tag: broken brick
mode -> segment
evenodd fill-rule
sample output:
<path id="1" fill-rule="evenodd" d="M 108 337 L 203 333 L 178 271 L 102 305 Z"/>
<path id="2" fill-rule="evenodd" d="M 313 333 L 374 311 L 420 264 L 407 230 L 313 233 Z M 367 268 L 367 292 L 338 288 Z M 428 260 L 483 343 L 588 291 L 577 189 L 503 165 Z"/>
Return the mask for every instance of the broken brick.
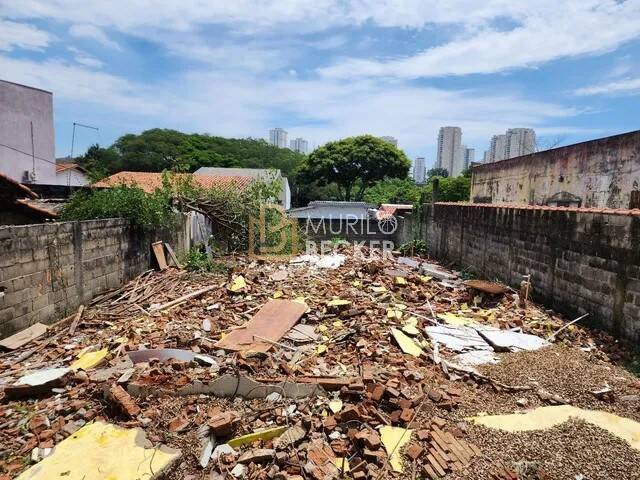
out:
<path id="1" fill-rule="evenodd" d="M 116 404 L 120 410 L 130 418 L 135 418 L 140 414 L 141 410 L 133 398 L 120 385 L 112 384 L 105 393 L 106 398 Z"/>

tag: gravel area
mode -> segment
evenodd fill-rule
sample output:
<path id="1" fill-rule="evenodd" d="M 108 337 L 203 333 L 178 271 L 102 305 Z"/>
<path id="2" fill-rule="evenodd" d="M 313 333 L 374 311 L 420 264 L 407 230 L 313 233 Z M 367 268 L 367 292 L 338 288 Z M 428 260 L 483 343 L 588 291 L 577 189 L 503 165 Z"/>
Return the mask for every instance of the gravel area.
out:
<path id="1" fill-rule="evenodd" d="M 496 409 L 484 408 L 488 412 L 504 411 L 504 407 L 518 407 L 515 400 L 524 398 L 527 402 L 526 408 L 531 408 L 542 404 L 536 392 L 541 388 L 552 394 L 558 395 L 577 407 L 606 410 L 635 419 L 640 421 L 640 402 L 627 396 L 640 396 L 640 380 L 624 369 L 603 360 L 595 353 L 585 352 L 578 348 L 564 345 L 555 345 L 538 351 L 500 354 L 501 359 L 498 364 L 479 367 L 482 373 L 493 379 L 508 385 L 530 385 L 534 387 L 531 391 L 497 394 L 490 392 L 489 407 L 495 403 Z M 590 392 L 603 388 L 606 384 L 615 392 L 615 401 L 609 402 L 597 398 Z M 472 403 L 483 400 L 479 398 Z M 479 391 L 479 397 L 484 395 Z"/>
<path id="2" fill-rule="evenodd" d="M 510 433 L 478 426 L 470 426 L 468 430 L 468 440 L 482 446 L 483 456 L 477 458 L 471 463 L 466 471 L 450 475 L 447 479 L 494 479 L 498 458 L 507 467 L 519 473 L 522 480 L 528 479 L 573 480 L 580 478 L 587 480 L 640 480 L 640 452 L 632 448 L 625 442 L 599 428 L 578 420 L 572 420 L 547 430 L 518 433 Z"/>

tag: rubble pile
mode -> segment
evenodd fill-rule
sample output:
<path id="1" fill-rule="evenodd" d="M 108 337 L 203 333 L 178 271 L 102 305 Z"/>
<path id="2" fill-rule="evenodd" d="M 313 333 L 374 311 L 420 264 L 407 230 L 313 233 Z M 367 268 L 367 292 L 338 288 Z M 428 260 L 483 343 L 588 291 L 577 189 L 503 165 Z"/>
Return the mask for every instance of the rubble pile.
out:
<path id="1" fill-rule="evenodd" d="M 485 438 L 504 438 L 505 432 L 473 424 L 472 415 L 514 412 L 542 405 L 573 404 L 633 417 L 639 406 L 640 383 L 608 360 L 621 358 L 625 351 L 610 336 L 567 323 L 500 284 L 482 281 L 463 282 L 456 273 L 417 258 L 356 258 L 344 253 L 323 257 L 303 256 L 287 262 L 264 262 L 238 256 L 225 258 L 228 274 L 195 275 L 176 268 L 145 272 L 122 288 L 106 294 L 56 324 L 8 342 L 11 348 L 0 356 L 0 478 L 86 478 L 305 479 L 457 478 L 478 478 L 478 464 L 489 478 L 519 478 L 512 449 L 503 457 L 495 447 L 484 451 Z M 517 357 L 550 358 L 560 345 L 558 372 L 553 382 L 542 382 L 527 374 L 527 364 L 538 365 L 537 360 L 517 362 Z M 593 362 L 598 362 L 597 385 L 582 377 L 563 389 L 559 385 Z M 572 354 L 571 375 L 561 376 L 562 351 Z M 114 447 L 119 437 L 131 445 L 115 454 Z M 541 458 L 540 473 L 555 479 Z M 522 370 L 508 374 L 512 363 Z M 610 383 L 602 384 L 608 370 Z"/>

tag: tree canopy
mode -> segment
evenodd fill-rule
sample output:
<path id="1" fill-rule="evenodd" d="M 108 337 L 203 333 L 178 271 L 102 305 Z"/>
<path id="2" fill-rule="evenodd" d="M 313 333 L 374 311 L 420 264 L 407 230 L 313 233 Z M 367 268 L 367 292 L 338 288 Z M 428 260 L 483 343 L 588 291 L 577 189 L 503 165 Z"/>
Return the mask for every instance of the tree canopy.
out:
<path id="1" fill-rule="evenodd" d="M 337 185 L 341 198 L 346 201 L 355 200 L 362 200 L 365 190 L 384 178 L 403 178 L 407 176 L 411 163 L 404 153 L 389 143 L 371 135 L 362 135 L 328 143 L 312 152 L 307 159 L 302 171 L 302 178 L 308 182 L 316 181 L 319 186 L 333 184 Z"/>
<path id="2" fill-rule="evenodd" d="M 427 178 L 438 177 L 443 177 L 445 178 L 449 176 L 448 172 L 445 168 L 435 167 L 427 171 Z"/>
<path id="3" fill-rule="evenodd" d="M 84 156 L 78 159 L 79 163 L 97 176 L 105 176 L 124 170 L 158 172 L 165 170 L 177 170 L 192 172 L 204 166 L 258 168 L 267 168 L 280 169 L 284 176 L 292 176 L 303 163 L 305 156 L 287 149 L 278 148 L 261 139 L 232 139 L 201 134 L 188 134 L 168 129 L 151 129 L 138 134 L 128 134 L 121 137 L 108 148 L 102 148 L 96 145 L 90 148 Z"/>
<path id="4" fill-rule="evenodd" d="M 421 193 L 425 190 L 408 178 L 401 179 L 396 177 L 395 179 L 388 179 L 380 181 L 365 191 L 364 200 L 377 205 L 384 203 L 407 204 L 414 204 L 420 202 Z"/>

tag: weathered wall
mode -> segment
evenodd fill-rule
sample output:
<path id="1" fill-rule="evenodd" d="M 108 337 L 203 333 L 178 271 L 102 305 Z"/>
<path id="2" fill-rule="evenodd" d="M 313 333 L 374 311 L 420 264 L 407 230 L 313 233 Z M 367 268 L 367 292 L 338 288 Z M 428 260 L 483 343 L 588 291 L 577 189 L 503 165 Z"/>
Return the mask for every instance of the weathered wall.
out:
<path id="1" fill-rule="evenodd" d="M 470 267 L 484 278 L 500 280 L 517 288 L 525 275 L 530 274 L 533 287 L 533 298 L 549 307 L 573 317 L 589 312 L 589 322 L 601 325 L 617 336 L 634 341 L 640 340 L 640 232 L 640 212 L 633 210 L 615 210 L 512 206 L 483 206 L 468 204 L 437 203 L 425 206 L 424 217 L 429 253 L 439 259 L 453 262 L 461 267 Z"/>
<path id="2" fill-rule="evenodd" d="M 395 222 L 384 225 L 373 219 L 359 219 L 354 217 L 347 219 L 314 219 L 298 218 L 298 222 L 306 239 L 318 242 L 340 238 L 350 242 L 389 241 L 393 242 L 396 247 L 403 243 L 409 235 L 410 222 L 405 222 L 403 217 L 395 217 Z M 382 245 L 378 243 L 378 248 Z"/>
<path id="3" fill-rule="evenodd" d="M 101 220 L 0 227 L 0 339 L 37 322 L 52 322 L 63 317 L 104 291 L 117 287 L 152 266 L 150 244 L 158 239 L 169 242 L 176 251 L 183 251 L 189 240 L 185 233 L 184 220 L 173 230 L 150 230 L 132 226 L 129 221 L 121 219 Z"/>
<path id="4" fill-rule="evenodd" d="M 478 203 L 511 203 L 545 205 L 559 205 L 553 202 L 558 197 L 568 197 L 566 193 L 579 198 L 582 207 L 615 208 L 629 208 L 631 192 L 640 190 L 640 131 L 633 132 L 558 148 L 475 167 L 472 176 L 471 201 Z"/>
<path id="5" fill-rule="evenodd" d="M 0 171 L 19 182 L 23 181 L 22 175 L 25 170 L 33 170 L 31 131 L 31 122 L 33 122 L 33 149 L 35 156 L 35 164 L 38 183 L 56 183 L 55 164 L 53 111 L 52 94 L 45 91 L 0 80 L 0 143 L 13 148 L 0 146 Z"/>

